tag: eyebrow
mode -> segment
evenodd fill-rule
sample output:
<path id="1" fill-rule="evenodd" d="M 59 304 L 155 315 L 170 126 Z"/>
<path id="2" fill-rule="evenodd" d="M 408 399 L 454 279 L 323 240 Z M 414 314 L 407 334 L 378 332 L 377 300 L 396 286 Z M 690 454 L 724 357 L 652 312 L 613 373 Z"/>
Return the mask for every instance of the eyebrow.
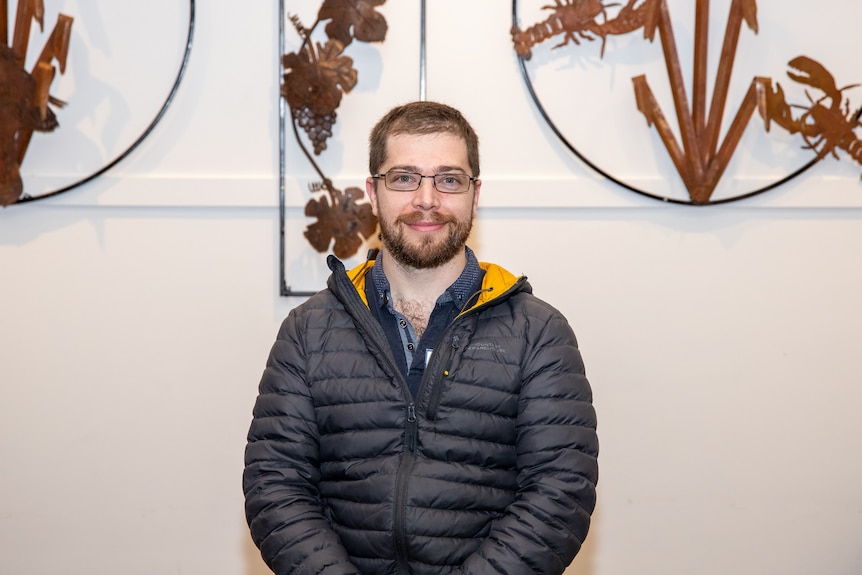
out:
<path id="1" fill-rule="evenodd" d="M 467 171 L 460 167 L 454 166 L 438 166 L 433 169 L 433 174 L 440 174 L 458 172 L 467 174 Z M 421 174 L 422 172 L 417 166 L 411 165 L 392 166 L 388 171 L 401 171 L 417 173 Z"/>

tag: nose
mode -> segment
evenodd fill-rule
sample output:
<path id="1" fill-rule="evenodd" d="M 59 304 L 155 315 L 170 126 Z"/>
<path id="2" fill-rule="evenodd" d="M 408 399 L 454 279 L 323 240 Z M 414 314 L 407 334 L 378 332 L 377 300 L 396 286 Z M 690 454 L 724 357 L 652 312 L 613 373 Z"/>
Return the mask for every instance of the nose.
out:
<path id="1" fill-rule="evenodd" d="M 431 176 L 422 176 L 419 188 L 414 192 L 413 201 L 413 205 L 418 209 L 424 209 L 426 210 L 435 208 L 439 206 L 440 192 L 438 192 L 434 184 L 434 178 Z"/>

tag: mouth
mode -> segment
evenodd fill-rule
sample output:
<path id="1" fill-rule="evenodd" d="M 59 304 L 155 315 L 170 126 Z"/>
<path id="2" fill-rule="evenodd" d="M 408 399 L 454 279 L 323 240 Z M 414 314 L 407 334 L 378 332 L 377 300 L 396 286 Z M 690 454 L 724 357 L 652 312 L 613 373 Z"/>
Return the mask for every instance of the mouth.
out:
<path id="1" fill-rule="evenodd" d="M 428 233 L 436 231 L 441 229 L 445 226 L 445 222 L 417 222 L 415 223 L 408 223 L 407 226 L 412 229 L 418 232 L 423 233 Z"/>
<path id="2" fill-rule="evenodd" d="M 443 228 L 448 222 L 447 218 L 438 214 L 431 214 L 430 219 L 426 219 L 426 214 L 417 213 L 406 217 L 400 218 L 400 222 L 411 229 L 420 233 L 429 233 L 437 231 Z"/>

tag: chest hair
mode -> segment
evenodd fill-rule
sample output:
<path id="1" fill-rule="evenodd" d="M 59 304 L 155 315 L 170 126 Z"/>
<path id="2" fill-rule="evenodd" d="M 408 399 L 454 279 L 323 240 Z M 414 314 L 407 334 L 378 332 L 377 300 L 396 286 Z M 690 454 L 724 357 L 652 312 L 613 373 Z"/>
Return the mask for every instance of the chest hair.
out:
<path id="1" fill-rule="evenodd" d="M 420 339 L 427 327 L 431 313 L 434 307 L 434 302 L 431 303 L 413 300 L 398 299 L 394 303 L 394 308 L 408 319 L 413 328 L 417 338 Z"/>

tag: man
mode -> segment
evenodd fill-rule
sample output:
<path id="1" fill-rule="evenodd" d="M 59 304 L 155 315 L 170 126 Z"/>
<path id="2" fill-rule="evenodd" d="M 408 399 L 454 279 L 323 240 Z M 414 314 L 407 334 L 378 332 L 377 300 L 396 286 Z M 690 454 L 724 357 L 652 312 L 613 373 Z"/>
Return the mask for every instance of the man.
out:
<path id="1" fill-rule="evenodd" d="M 243 482 L 249 527 L 265 561 L 276 574 L 560 574 L 568 566 L 586 537 L 595 501 L 598 447 L 591 393 L 573 331 L 559 311 L 533 296 L 525 277 L 517 278 L 499 266 L 479 262 L 466 245 L 480 194 L 478 138 L 457 109 L 424 100 L 393 108 L 371 131 L 367 193 L 380 224 L 382 248 L 376 259 L 349 272 L 331 255 L 328 287 L 292 311 L 282 325 L 264 371 L 248 437 Z"/>

